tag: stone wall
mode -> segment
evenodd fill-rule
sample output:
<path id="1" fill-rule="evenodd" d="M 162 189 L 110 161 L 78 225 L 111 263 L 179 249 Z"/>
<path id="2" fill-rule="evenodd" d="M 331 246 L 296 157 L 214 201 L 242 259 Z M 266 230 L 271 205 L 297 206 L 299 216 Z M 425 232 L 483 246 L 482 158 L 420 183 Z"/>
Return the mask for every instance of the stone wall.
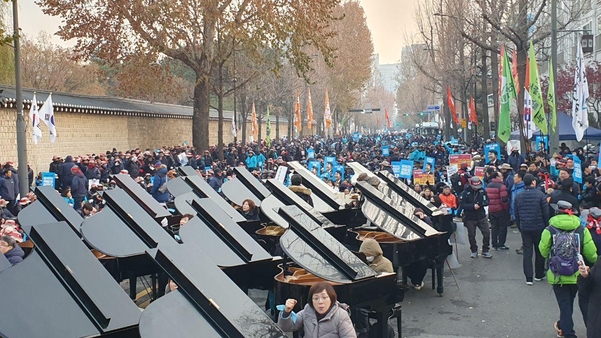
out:
<path id="1" fill-rule="evenodd" d="M 43 138 L 37 145 L 33 144 L 29 119 L 26 115 L 26 120 L 28 127 L 26 133 L 28 162 L 36 174 L 41 171 L 47 171 L 53 155 L 58 155 L 62 157 L 69 155 L 73 156 L 104 152 L 113 148 L 124 150 L 137 148 L 146 149 L 155 149 L 165 146 L 181 145 L 185 143 L 192 144 L 192 118 L 161 118 L 137 116 L 60 112 L 55 112 L 55 119 L 57 127 L 57 139 L 55 143 L 50 143 L 48 129 L 42 122 Z M 17 162 L 16 126 L 16 110 L 0 108 L 0 162 L 12 161 Z M 210 133 L 209 140 L 212 145 L 217 143 L 218 121 L 210 121 Z M 224 125 L 224 140 L 226 144 L 233 141 L 233 137 L 231 133 L 231 120 L 225 120 Z M 287 123 L 280 123 L 280 137 L 287 134 Z M 272 121 L 272 134 L 275 138 L 275 121 Z M 247 134 L 250 135 L 250 123 L 247 123 Z M 262 127 L 262 134 L 265 134 L 265 123 Z M 241 130 L 237 135 L 241 138 Z"/>

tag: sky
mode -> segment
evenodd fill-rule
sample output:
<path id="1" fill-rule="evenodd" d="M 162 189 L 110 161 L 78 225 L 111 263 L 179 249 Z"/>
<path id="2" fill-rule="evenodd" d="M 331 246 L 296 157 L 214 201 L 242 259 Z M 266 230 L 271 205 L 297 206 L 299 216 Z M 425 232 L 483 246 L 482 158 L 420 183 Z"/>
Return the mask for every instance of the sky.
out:
<path id="1" fill-rule="evenodd" d="M 374 52 L 379 54 L 381 64 L 394 63 L 399 61 L 402 47 L 407 44 L 406 37 L 414 35 L 417 31 L 413 17 L 418 0 L 359 0 L 366 13 L 367 22 L 372 34 L 372 40 L 374 44 Z M 31 0 L 19 1 L 20 11 L 19 18 L 22 31 L 28 36 L 33 37 L 38 36 L 40 31 L 44 31 L 54 35 L 62 21 L 55 17 L 44 15 L 38 6 Z M 58 36 L 52 36 L 52 42 L 64 46 L 71 46 L 75 43 L 62 41 Z"/>

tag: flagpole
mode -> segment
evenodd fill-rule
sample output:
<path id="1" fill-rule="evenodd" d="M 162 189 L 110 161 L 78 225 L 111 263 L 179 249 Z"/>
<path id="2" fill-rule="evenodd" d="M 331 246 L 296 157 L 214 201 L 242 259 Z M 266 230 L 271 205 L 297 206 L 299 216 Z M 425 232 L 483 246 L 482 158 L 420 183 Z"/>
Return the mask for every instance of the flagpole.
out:
<path id="1" fill-rule="evenodd" d="M 23 198 L 29 191 L 27 157 L 26 125 L 24 120 L 22 90 L 20 66 L 20 42 L 18 16 L 18 7 L 17 0 L 12 0 L 13 4 L 13 38 L 15 62 L 15 74 L 16 96 L 16 105 L 17 115 L 16 122 L 17 144 L 18 166 L 19 187 L 20 195 Z"/>
<path id="2" fill-rule="evenodd" d="M 558 46 L 557 41 L 557 0 L 551 0 L 551 22 L 552 26 L 551 49 L 552 65 L 554 77 L 554 81 L 553 90 L 554 90 L 553 97 L 557 100 L 557 53 Z M 551 132 L 551 129 L 549 129 L 549 154 L 552 155 L 558 153 L 559 143 L 559 126 L 556 126 L 555 132 Z"/>

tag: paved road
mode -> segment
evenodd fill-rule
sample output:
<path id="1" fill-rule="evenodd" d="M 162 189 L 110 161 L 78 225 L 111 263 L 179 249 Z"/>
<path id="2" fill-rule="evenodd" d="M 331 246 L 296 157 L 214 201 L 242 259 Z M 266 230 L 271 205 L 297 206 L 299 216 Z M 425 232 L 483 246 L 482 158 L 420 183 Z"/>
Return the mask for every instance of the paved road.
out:
<path id="1" fill-rule="evenodd" d="M 512 249 L 508 251 L 493 251 L 493 259 L 469 259 L 470 250 L 467 246 L 459 245 L 459 261 L 463 266 L 454 271 L 460 289 L 458 289 L 449 271 L 445 272 L 445 292 L 442 298 L 437 295 L 435 291 L 430 289 L 430 275 L 426 277 L 426 288 L 420 291 L 411 290 L 406 293 L 403 305 L 403 326 L 402 337 L 437 338 L 463 337 L 496 338 L 506 337 L 527 338 L 547 338 L 556 337 L 553 324 L 558 318 L 559 312 L 551 286 L 546 282 L 537 282 L 532 286 L 526 286 L 522 268 L 522 256 L 517 255 L 514 249 L 518 248 L 521 242 L 520 235 L 514 233 L 510 228 L 507 245 Z M 575 312 L 574 317 L 576 333 L 582 337 L 586 336 L 582 317 L 575 301 Z"/>

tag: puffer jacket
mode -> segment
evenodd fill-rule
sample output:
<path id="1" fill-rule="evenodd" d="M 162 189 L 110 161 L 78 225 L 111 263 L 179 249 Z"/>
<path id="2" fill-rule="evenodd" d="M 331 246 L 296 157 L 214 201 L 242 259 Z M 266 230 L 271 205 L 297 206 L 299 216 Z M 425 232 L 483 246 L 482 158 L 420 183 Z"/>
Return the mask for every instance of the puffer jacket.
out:
<path id="1" fill-rule="evenodd" d="M 486 212 L 484 207 L 489 205 L 489 200 L 485 190 L 483 189 L 473 189 L 472 186 L 468 186 L 461 194 L 460 203 L 460 209 L 464 209 L 464 221 L 477 221 L 486 218 Z M 475 204 L 479 204 L 479 209 L 475 210 Z"/>
<path id="2" fill-rule="evenodd" d="M 521 230 L 522 231 L 531 231 L 542 230 L 547 226 L 549 218 L 549 209 L 545 194 L 536 188 L 534 187 L 528 186 L 514 198 L 514 213 L 515 219 Z"/>
<path id="3" fill-rule="evenodd" d="M 525 187 L 524 181 L 513 185 L 510 191 L 511 191 L 511 195 L 510 212 L 511 216 L 515 219 L 515 212 L 514 208 L 515 204 L 515 200 L 518 195 L 524 191 Z"/>
<path id="4" fill-rule="evenodd" d="M 394 271 L 392 263 L 387 258 L 383 256 L 383 252 L 380 246 L 376 240 L 372 239 L 365 239 L 362 243 L 360 247 L 359 251 L 367 256 L 371 256 L 374 257 L 373 261 L 369 264 L 372 269 L 378 273 L 382 272 L 386 272 L 390 273 Z"/>
<path id="5" fill-rule="evenodd" d="M 151 194 L 158 202 L 163 203 L 168 202 L 170 195 L 168 191 L 166 191 L 163 193 L 160 192 L 159 189 L 161 185 L 167 182 L 167 169 L 163 167 L 157 171 L 154 177 L 153 185 L 151 190 Z"/>
<path id="6" fill-rule="evenodd" d="M 486 192 L 489 198 L 489 213 L 495 213 L 506 212 L 510 209 L 510 204 L 509 195 L 507 189 L 502 180 L 498 178 L 494 178 L 486 187 Z"/>
<path id="7" fill-rule="evenodd" d="M 71 185 L 71 192 L 73 197 L 83 197 L 87 196 L 88 190 L 88 181 L 80 170 L 76 170 L 78 171 L 74 171 L 72 180 Z"/>
<path id="8" fill-rule="evenodd" d="M 289 189 L 306 202 L 313 207 L 313 201 L 311 195 L 311 190 L 307 188 L 300 186 L 291 186 L 293 185 L 289 186 Z"/>
<path id="9" fill-rule="evenodd" d="M 553 217 L 549 220 L 549 225 L 563 231 L 572 231 L 581 226 L 579 217 L 572 215 L 564 214 L 560 214 Z M 581 252 L 584 259 L 589 262 L 596 262 L 598 257 L 597 255 L 596 248 L 588 229 L 584 227 L 583 232 L 583 239 L 581 242 Z M 547 277 L 549 284 L 577 284 L 578 271 L 571 276 L 565 276 L 555 275 L 550 268 L 547 272 Z M 553 241 L 551 232 L 546 228 L 541 235 L 541 240 L 539 244 L 539 249 L 542 256 L 548 259 L 552 248 Z"/>
<path id="10" fill-rule="evenodd" d="M 304 338 L 357 338 L 356 333 L 348 311 L 348 306 L 342 303 L 336 302 L 325 316 L 325 317 L 318 321 L 316 312 L 308 303 L 305 308 L 298 313 L 296 317 L 296 322 L 292 321 L 291 314 L 284 318 L 282 311 L 278 319 L 278 325 L 283 331 L 290 332 L 299 331 L 302 327 L 304 330 Z"/>
<path id="11" fill-rule="evenodd" d="M 21 247 L 17 245 L 15 247 L 4 254 L 4 255 L 11 264 L 11 265 L 15 265 L 23 261 L 25 254 Z"/>

